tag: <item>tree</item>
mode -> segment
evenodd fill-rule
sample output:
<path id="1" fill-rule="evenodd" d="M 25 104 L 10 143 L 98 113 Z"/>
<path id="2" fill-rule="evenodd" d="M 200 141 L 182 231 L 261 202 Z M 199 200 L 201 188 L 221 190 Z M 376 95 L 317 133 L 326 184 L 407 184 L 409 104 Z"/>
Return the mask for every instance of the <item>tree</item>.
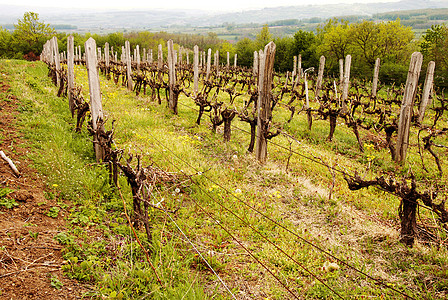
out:
<path id="1" fill-rule="evenodd" d="M 443 24 L 444 25 L 434 25 L 429 29 L 425 33 L 422 38 L 422 42 L 420 44 L 420 48 L 422 53 L 427 61 L 432 60 L 436 63 L 435 80 L 438 86 L 448 87 L 448 78 L 446 78 L 446 74 L 448 70 L 448 54 L 446 50 L 448 46 L 448 29 L 447 25 Z"/>
<path id="2" fill-rule="evenodd" d="M 32 12 L 26 12 L 23 17 L 23 19 L 19 19 L 17 24 L 14 25 L 15 29 L 13 33 L 13 40 L 15 45 L 15 49 L 19 52 L 23 54 L 27 54 L 32 51 L 34 54 L 39 55 L 42 51 L 43 45 L 50 37 L 56 33 L 54 29 L 48 24 L 39 21 L 39 14 Z"/>
<path id="3" fill-rule="evenodd" d="M 294 34 L 293 55 L 302 55 L 302 65 L 304 69 L 317 66 L 319 62 L 319 58 L 317 54 L 317 45 L 318 41 L 314 33 L 301 30 L 300 30 Z"/>
<path id="4" fill-rule="evenodd" d="M 318 38 L 321 40 L 318 50 L 322 55 L 326 56 L 326 61 L 328 65 L 334 67 L 338 65 L 339 59 L 344 59 L 346 55 L 351 54 L 351 49 L 352 43 L 350 34 L 349 29 L 349 25 L 347 21 L 336 19 L 331 19 L 322 27 L 318 28 Z"/>
<path id="5" fill-rule="evenodd" d="M 289 37 L 284 37 L 282 38 L 276 38 L 274 41 L 276 45 L 276 51 L 275 58 L 274 67 L 276 71 L 284 72 L 293 70 L 294 43 L 294 39 Z"/>
<path id="6" fill-rule="evenodd" d="M 6 57 L 4 58 L 11 57 L 12 52 L 12 48 L 11 44 L 12 40 L 12 34 L 8 31 L 0 27 L 0 56 L 1 58 Z"/>
<path id="7" fill-rule="evenodd" d="M 266 23 L 261 30 L 259 34 L 257 34 L 255 42 L 256 48 L 256 50 L 264 49 L 267 44 L 273 40 L 272 34 L 270 34 L 268 25 Z"/>
<path id="8" fill-rule="evenodd" d="M 247 38 L 242 38 L 244 39 L 239 40 L 236 45 L 236 49 L 238 57 L 238 65 L 241 66 L 252 67 L 253 63 L 254 52 L 256 48 L 255 44 L 251 39 Z"/>

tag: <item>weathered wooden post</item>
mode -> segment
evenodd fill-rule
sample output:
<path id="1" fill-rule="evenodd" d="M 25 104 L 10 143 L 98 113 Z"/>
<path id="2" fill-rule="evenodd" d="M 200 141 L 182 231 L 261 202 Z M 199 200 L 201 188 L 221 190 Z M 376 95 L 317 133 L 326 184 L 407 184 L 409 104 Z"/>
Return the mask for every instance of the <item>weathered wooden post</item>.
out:
<path id="1" fill-rule="evenodd" d="M 110 53 L 109 44 L 107 41 L 105 44 L 105 48 L 104 52 L 105 58 L 106 76 L 106 77 L 109 81 L 110 77 Z"/>
<path id="2" fill-rule="evenodd" d="M 320 59 L 318 74 L 318 77 L 316 83 L 315 94 L 315 98 L 317 99 L 321 96 L 319 96 L 322 85 L 323 79 L 324 70 L 325 66 L 325 56 L 321 56 Z"/>
<path id="3" fill-rule="evenodd" d="M 194 47 L 194 48 L 193 69 L 194 67 L 194 95 L 195 97 L 198 95 L 199 87 L 198 89 L 199 79 L 199 48 L 196 44 Z"/>
<path id="4" fill-rule="evenodd" d="M 168 57 L 169 79 L 169 108 L 174 112 L 172 113 L 177 114 L 177 96 L 174 90 L 176 87 L 176 71 L 175 64 L 176 60 L 175 56 L 176 56 L 174 49 L 173 40 L 170 39 L 167 43 L 168 53 Z"/>
<path id="5" fill-rule="evenodd" d="M 211 50 L 209 47 L 207 54 L 207 59 L 206 76 L 206 81 L 208 81 L 210 76 L 211 60 Z"/>
<path id="6" fill-rule="evenodd" d="M 236 69 L 237 65 L 237 54 L 235 54 L 234 59 L 234 66 Z"/>
<path id="7" fill-rule="evenodd" d="M 374 72 L 372 84 L 372 88 L 371 97 L 374 98 L 377 96 L 378 83 L 380 66 L 380 58 L 377 58 L 375 62 Z"/>
<path id="8" fill-rule="evenodd" d="M 350 83 L 350 79 L 351 59 L 351 55 L 347 55 L 345 60 L 344 71 L 343 88 L 342 93 L 342 97 L 341 97 L 343 108 L 345 104 L 345 102 L 348 98 L 348 95 Z"/>
<path id="9" fill-rule="evenodd" d="M 128 90 L 132 91 L 133 89 L 132 70 L 131 51 L 130 47 L 130 43 L 129 41 L 125 41 L 125 57 L 127 68 L 127 86 Z"/>
<path id="10" fill-rule="evenodd" d="M 260 62 L 259 61 L 259 55 L 258 51 L 254 51 L 253 66 L 253 75 L 255 82 L 257 79 L 259 74 L 259 70 L 258 70 Z"/>
<path id="11" fill-rule="evenodd" d="M 103 115 L 101 97 L 99 76 L 97 67 L 98 65 L 96 55 L 96 43 L 93 38 L 89 38 L 85 43 L 86 59 L 86 64 L 88 75 L 89 84 L 90 106 L 91 113 L 92 119 L 92 126 L 95 132 L 97 130 L 98 122 L 103 120 Z M 101 149 L 97 135 L 94 135 L 94 145 L 97 163 L 103 159 L 102 147 Z"/>
<path id="12" fill-rule="evenodd" d="M 258 116 L 257 121 L 256 159 L 260 162 L 265 164 L 267 157 L 267 135 L 272 117 L 271 106 L 271 94 L 273 78 L 273 70 L 276 46 L 275 43 L 271 42 L 266 45 L 260 62 L 258 91 L 259 93 L 257 107 Z"/>
<path id="13" fill-rule="evenodd" d="M 339 85 L 342 91 L 344 80 L 344 59 L 340 58 L 342 59 L 339 59 Z"/>
<path id="14" fill-rule="evenodd" d="M 227 52 L 227 63 L 226 66 L 228 70 L 230 66 L 230 54 L 231 53 Z"/>
<path id="15" fill-rule="evenodd" d="M 158 74 L 158 79 L 160 83 L 162 82 L 163 78 L 162 67 L 163 69 L 163 51 L 162 46 L 160 43 L 158 46 L 158 60 L 157 64 Z M 160 105 L 160 101 L 159 99 L 159 103 Z"/>
<path id="16" fill-rule="evenodd" d="M 298 56 L 298 73 L 299 79 L 302 78 L 303 74 L 302 73 L 302 57 L 300 53 Z"/>
<path id="17" fill-rule="evenodd" d="M 75 105 L 73 96 L 74 82 L 74 37 L 71 35 L 67 37 L 67 51 L 68 55 L 67 60 L 67 82 L 68 80 L 67 87 L 67 92 L 69 103 L 69 108 L 73 118 L 75 110 Z"/>
<path id="18" fill-rule="evenodd" d="M 397 136 L 397 140 L 395 160 L 398 163 L 404 163 L 408 146 L 409 140 L 410 124 L 411 126 L 412 109 L 417 90 L 418 82 L 420 74 L 423 59 L 423 55 L 419 52 L 414 52 L 411 57 L 411 59 L 408 74 L 405 88 L 401 105 L 400 113 Z"/>
<path id="19" fill-rule="evenodd" d="M 52 44 L 53 52 L 54 62 L 56 70 L 56 75 L 57 85 L 59 88 L 60 82 L 60 73 L 61 69 L 60 58 L 58 47 L 57 37 L 53 37 L 51 40 L 53 45 Z"/>
<path id="20" fill-rule="evenodd" d="M 435 67 L 435 63 L 434 61 L 430 61 L 428 65 L 425 80 L 421 103 L 419 108 L 419 112 L 418 121 L 420 125 L 423 120 L 425 113 L 426 109 L 431 103 L 430 93 L 431 93 L 433 87 L 433 83 Z"/>
<path id="21" fill-rule="evenodd" d="M 216 50 L 214 57 L 214 64 L 216 72 L 216 77 L 219 77 L 219 50 Z"/>
<path id="22" fill-rule="evenodd" d="M 297 74 L 297 56 L 293 56 L 293 67 L 292 78 L 292 82 L 294 82 L 294 79 Z"/>
<path id="23" fill-rule="evenodd" d="M 137 69 L 139 72 L 140 68 L 141 59 L 139 45 L 136 45 L 135 52 L 136 56 L 135 54 L 136 57 Z"/>
<path id="24" fill-rule="evenodd" d="M 158 46 L 158 65 L 157 65 L 159 70 L 161 70 L 163 66 L 163 51 L 162 46 L 160 43 Z"/>

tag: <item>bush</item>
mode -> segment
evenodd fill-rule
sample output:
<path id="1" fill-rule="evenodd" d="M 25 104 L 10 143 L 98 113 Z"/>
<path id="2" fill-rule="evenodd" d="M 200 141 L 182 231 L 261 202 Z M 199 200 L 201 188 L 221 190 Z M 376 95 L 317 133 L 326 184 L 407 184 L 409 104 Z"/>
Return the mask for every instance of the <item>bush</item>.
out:
<path id="1" fill-rule="evenodd" d="M 408 66 L 394 63 L 386 63 L 380 67 L 380 71 L 379 75 L 380 81 L 386 84 L 391 84 L 395 83 L 395 85 L 398 85 L 405 84 L 407 76 L 408 68 Z"/>

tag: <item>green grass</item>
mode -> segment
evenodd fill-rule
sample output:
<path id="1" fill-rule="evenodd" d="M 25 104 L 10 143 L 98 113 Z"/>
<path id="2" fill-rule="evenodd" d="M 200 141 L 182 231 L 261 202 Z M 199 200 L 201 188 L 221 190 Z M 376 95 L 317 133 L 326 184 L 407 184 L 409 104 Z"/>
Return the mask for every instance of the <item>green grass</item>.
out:
<path id="1" fill-rule="evenodd" d="M 66 275 L 94 286 L 91 297 L 117 299 L 150 297 L 156 299 L 230 299 L 229 295 L 177 228 L 177 224 L 237 296 L 247 295 L 256 299 L 286 299 L 292 297 L 276 280 L 241 247 L 240 243 L 248 249 L 298 295 L 307 299 L 337 299 L 335 295 L 295 262 L 299 262 L 318 276 L 345 298 L 378 297 L 395 300 L 399 295 L 340 264 L 340 270 L 327 272 L 321 268 L 325 262 L 334 260 L 251 209 L 256 209 L 294 233 L 333 254 L 359 269 L 416 298 L 436 299 L 445 296 L 448 279 L 446 248 L 429 247 L 419 244 L 412 250 L 399 243 L 396 227 L 399 199 L 374 189 L 351 192 L 338 173 L 331 200 L 327 194 L 333 180 L 328 168 L 297 155 L 291 156 L 288 173 L 284 171 L 288 152 L 269 144 L 269 162 L 262 167 L 246 150 L 249 140 L 248 135 L 233 128 L 231 141 L 223 144 L 221 133 L 211 134 L 210 122 L 205 114 L 201 127 L 194 125 L 196 112 L 184 106 L 179 105 L 179 116 L 172 115 L 164 104 L 160 106 L 143 96 L 138 97 L 100 77 L 104 111 L 109 121 L 116 119 L 115 143 L 127 153 L 142 154 L 143 165 L 156 164 L 168 172 L 192 174 L 194 183 L 185 182 L 178 193 L 168 185 L 154 187 L 151 199 L 154 203 L 162 201 L 169 210 L 180 208 L 173 216 L 176 225 L 162 211 L 149 210 L 153 240 L 150 245 L 143 230 L 138 231 L 139 240 L 151 251 L 151 261 L 163 283 L 159 285 L 123 214 L 122 201 L 115 189 L 109 185 L 106 167 L 94 163 L 93 146 L 85 129 L 80 135 L 73 132 L 74 122 L 69 114 L 67 101 L 56 97 L 56 90 L 46 77 L 46 65 L 19 61 L 1 61 L 0 67 L 14 80 L 13 92 L 22 102 L 21 116 L 22 128 L 33 148 L 31 156 L 38 171 L 45 177 L 50 194 L 73 202 L 66 231 L 59 234 L 56 239 L 65 246 Z M 301 143 L 292 142 L 291 149 L 308 157 L 315 156 L 332 165 L 346 167 L 348 171 L 361 170 L 361 175 L 372 176 L 382 167 L 396 168 L 385 150 L 370 149 L 364 153 L 359 153 L 354 135 L 342 125 L 338 125 L 333 144 L 325 141 L 328 131 L 328 121 L 315 121 L 312 132 L 306 130 L 306 118 L 299 114 L 284 129 L 296 136 Z M 88 99 L 88 87 L 85 69 L 76 67 L 76 79 Z M 128 211 L 132 213 L 131 196 L 124 177 L 119 177 Z M 289 118 L 289 112 L 280 108 L 273 119 L 281 124 Z M 278 136 L 272 141 L 289 149 L 291 143 L 285 136 Z M 180 96 L 181 103 L 194 107 L 193 100 Z M 409 165 L 416 165 L 419 157 L 411 152 Z M 248 130 L 248 125 L 235 120 L 234 125 Z M 281 252 L 279 248 L 288 254 L 294 261 Z"/>

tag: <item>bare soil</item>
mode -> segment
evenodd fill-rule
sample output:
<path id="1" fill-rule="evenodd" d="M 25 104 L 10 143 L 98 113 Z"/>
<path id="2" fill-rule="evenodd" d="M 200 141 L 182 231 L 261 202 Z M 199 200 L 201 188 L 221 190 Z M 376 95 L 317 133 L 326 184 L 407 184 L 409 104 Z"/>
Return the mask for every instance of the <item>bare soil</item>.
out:
<path id="1" fill-rule="evenodd" d="M 64 217 L 68 215 L 67 209 L 60 208 L 59 215 L 55 218 L 46 215 L 52 207 L 58 207 L 57 202 L 65 202 L 61 200 L 52 199 L 45 194 L 46 187 L 35 170 L 30 166 L 31 162 L 27 157 L 29 146 L 16 126 L 17 122 L 19 100 L 8 93 L 9 87 L 5 75 L 0 75 L 0 107 L 0 149 L 14 162 L 21 173 L 21 177 L 17 178 L 13 173 L 7 162 L 0 158 L 0 189 L 8 188 L 14 191 L 7 198 L 16 200 L 19 205 L 12 208 L 0 207 L 0 299 L 80 299 L 82 294 L 86 289 L 78 281 L 67 278 L 61 270 L 64 260 L 61 252 L 63 248 L 54 238 L 60 231 L 64 231 L 65 227 Z M 63 286 L 58 285 L 58 279 Z"/>

